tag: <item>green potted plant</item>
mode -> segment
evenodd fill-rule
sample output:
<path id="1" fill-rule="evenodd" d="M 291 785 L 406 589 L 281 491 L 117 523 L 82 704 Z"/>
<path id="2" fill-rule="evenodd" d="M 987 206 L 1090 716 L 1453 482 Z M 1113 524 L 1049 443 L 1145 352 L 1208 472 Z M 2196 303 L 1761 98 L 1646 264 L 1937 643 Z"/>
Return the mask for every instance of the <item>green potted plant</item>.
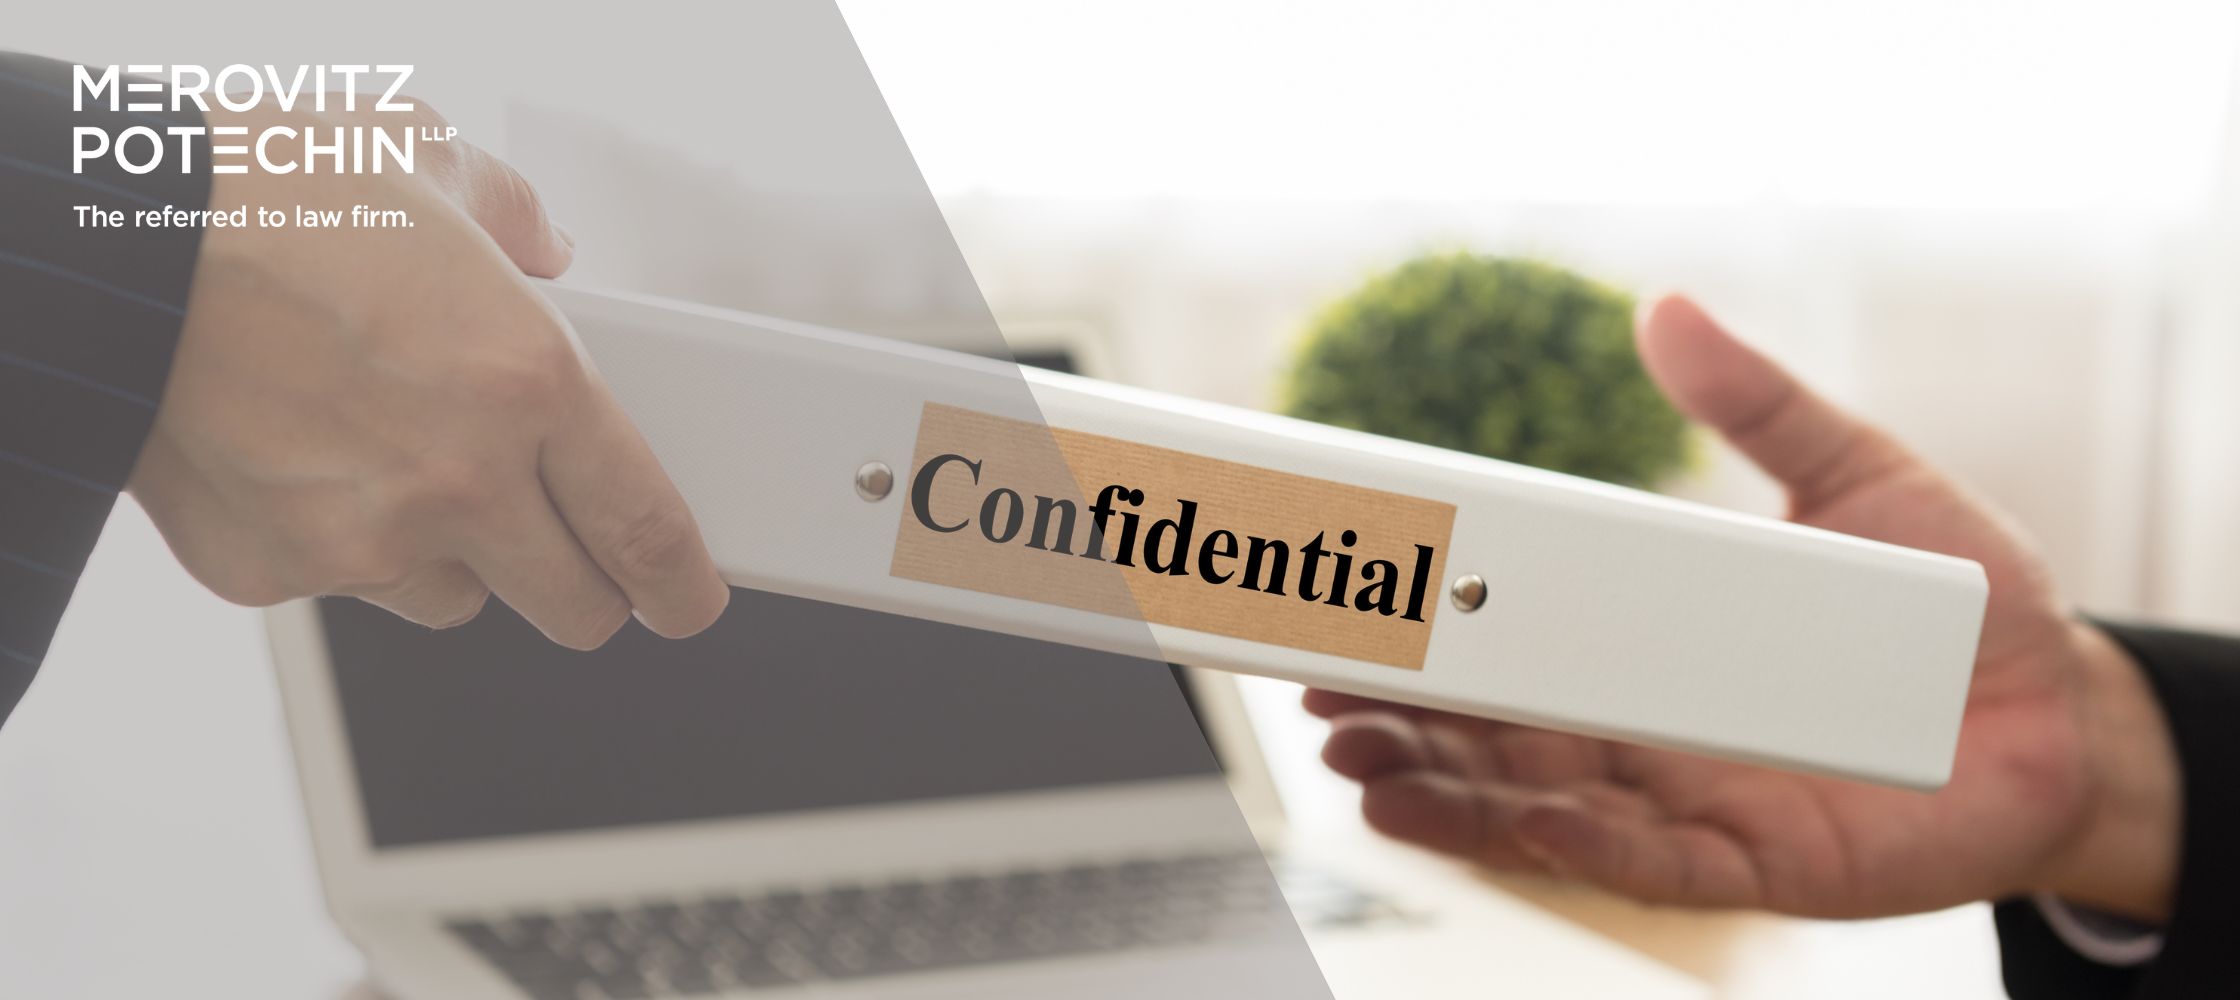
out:
<path id="1" fill-rule="evenodd" d="M 1453 253 L 1420 257 L 1375 277 L 1314 320 L 1289 374 L 1283 408 L 1293 416 L 1630 486 L 1648 487 L 1685 466 L 1689 456 L 1687 425 L 1651 382 L 1633 349 L 1633 299 L 1627 294 L 1560 268 L 1532 260 Z"/>

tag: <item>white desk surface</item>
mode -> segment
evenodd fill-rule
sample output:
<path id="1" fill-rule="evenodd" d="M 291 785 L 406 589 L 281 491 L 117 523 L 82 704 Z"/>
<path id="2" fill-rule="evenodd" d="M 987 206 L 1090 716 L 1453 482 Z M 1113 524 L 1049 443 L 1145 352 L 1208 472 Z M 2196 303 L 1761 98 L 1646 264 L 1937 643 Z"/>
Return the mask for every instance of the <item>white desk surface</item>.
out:
<path id="1" fill-rule="evenodd" d="M 125 500 L 96 553 L 39 681 L 0 734 L 0 996 L 52 1000 L 146 998 L 255 998 L 364 999 L 363 963 L 324 916 L 257 614 L 209 596 L 177 567 L 142 512 Z M 1486 890 L 1511 893 L 1713 985 L 1718 996 L 1745 1000 L 1793 996 L 1978 1000 L 1999 996 L 1995 943 L 1982 906 L 1904 919 L 1845 924 L 1651 910 L 1574 888 L 1508 879 Z M 1298 823 L 1353 823 L 1350 791 L 1310 768 L 1320 725 L 1302 716 L 1266 730 Z M 1580 969 L 1577 995 L 1594 996 L 1594 969 Z"/>

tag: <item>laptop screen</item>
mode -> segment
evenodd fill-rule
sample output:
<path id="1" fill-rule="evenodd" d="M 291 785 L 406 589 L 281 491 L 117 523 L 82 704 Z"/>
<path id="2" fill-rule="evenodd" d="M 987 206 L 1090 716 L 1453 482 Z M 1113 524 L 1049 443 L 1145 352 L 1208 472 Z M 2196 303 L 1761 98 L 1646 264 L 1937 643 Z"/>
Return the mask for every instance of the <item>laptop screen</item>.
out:
<path id="1" fill-rule="evenodd" d="M 1211 774 L 1217 766 L 1172 674 L 1145 661 L 750 590 L 738 590 L 719 623 L 692 640 L 663 641 L 633 623 L 597 652 L 581 653 L 557 647 L 494 598 L 477 620 L 451 631 L 430 631 L 350 598 L 320 601 L 336 686 L 373 846 L 383 848 Z"/>

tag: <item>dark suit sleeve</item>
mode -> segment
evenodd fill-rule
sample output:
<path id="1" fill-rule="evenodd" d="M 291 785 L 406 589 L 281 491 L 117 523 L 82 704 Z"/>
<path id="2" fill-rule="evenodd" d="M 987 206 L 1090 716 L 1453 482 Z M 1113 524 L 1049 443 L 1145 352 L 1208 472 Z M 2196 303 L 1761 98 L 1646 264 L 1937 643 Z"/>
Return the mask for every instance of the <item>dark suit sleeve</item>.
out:
<path id="1" fill-rule="evenodd" d="M 79 228 L 75 205 L 125 211 L 173 205 L 189 210 L 208 207 L 207 139 L 195 137 L 195 172 L 184 174 L 168 126 L 201 126 L 201 114 L 108 112 L 106 98 L 73 112 L 71 65 L 46 59 L 0 52 L 0 722 L 5 720 L 28 686 L 150 427 L 181 328 L 200 240 L 199 229 Z M 109 157 L 73 173 L 74 126 L 101 126 L 113 137 L 136 124 L 149 126 L 171 147 L 162 163 L 148 174 L 128 174 Z"/>
<path id="2" fill-rule="evenodd" d="M 2183 773 L 2184 824 L 2177 895 L 2160 954 L 2150 963 L 2130 969 L 2096 965 L 2065 946 L 2027 899 L 2002 903 L 1995 909 L 2007 989 L 2017 1000 L 2159 1000 L 2163 998 L 2240 996 L 2240 640 L 2171 630 L 2104 624 L 2104 628 L 2143 666 L 2172 729 Z"/>

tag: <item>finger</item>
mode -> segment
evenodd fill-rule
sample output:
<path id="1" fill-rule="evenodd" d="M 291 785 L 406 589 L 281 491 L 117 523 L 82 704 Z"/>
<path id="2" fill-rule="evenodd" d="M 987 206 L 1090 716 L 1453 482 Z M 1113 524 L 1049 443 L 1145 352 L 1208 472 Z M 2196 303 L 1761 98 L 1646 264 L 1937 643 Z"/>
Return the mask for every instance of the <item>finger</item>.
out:
<path id="1" fill-rule="evenodd" d="M 594 380 L 584 404 L 545 444 L 539 470 L 553 504 L 599 568 L 620 587 L 641 620 L 656 633 L 673 638 L 694 634 L 714 623 L 728 604 L 729 590 L 719 576 L 691 512 L 650 449 L 605 387 Z"/>
<path id="2" fill-rule="evenodd" d="M 541 490 L 525 484 L 518 499 L 498 506 L 505 516 L 471 535 L 465 563 L 502 600 L 559 645 L 581 650 L 599 648 L 627 621 L 632 606 L 623 593 L 586 552 Z"/>
<path id="3" fill-rule="evenodd" d="M 1758 906 L 1764 891 L 1757 869 L 1743 845 L 1730 836 L 1707 826 L 1542 800 L 1515 817 L 1514 838 L 1520 850 L 1556 874 L 1594 884 L 1626 896 L 1651 903 L 1709 907 Z"/>
<path id="4" fill-rule="evenodd" d="M 1795 509 L 1810 509 L 1910 460 L 1905 450 L 1892 439 L 1821 397 L 1772 361 L 1732 336 L 1687 298 L 1668 295 L 1647 311 L 1638 331 L 1639 350 L 1646 368 L 1672 403 L 1690 417 L 1713 428 L 1787 489 Z"/>
<path id="5" fill-rule="evenodd" d="M 1364 784 L 1362 806 L 1364 819 L 1373 830 L 1398 840 L 1504 871 L 1544 871 L 1541 861 L 1526 850 L 1511 834 L 1516 818 L 1550 793 L 1537 793 L 1471 783 L 1452 775 L 1417 770 L 1393 775 Z"/>
<path id="6" fill-rule="evenodd" d="M 1524 786 L 1551 787 L 1614 780 L 1614 746 L 1607 741 L 1524 726 L 1488 723 L 1489 728 L 1476 737 L 1483 747 L 1482 764 L 1476 776 Z M 1450 724 L 1434 722 L 1426 725 L 1435 730 Z"/>
<path id="7" fill-rule="evenodd" d="M 1322 759 L 1336 774 L 1363 783 L 1388 773 L 1439 768 L 1437 754 L 1428 744 L 1422 732 L 1408 720 L 1385 714 L 1358 713 L 1336 719 L 1323 747 Z"/>
<path id="8" fill-rule="evenodd" d="M 453 193 L 469 214 L 525 274 L 551 279 L 565 272 L 572 263 L 574 248 L 573 236 L 552 220 L 536 188 L 508 163 L 470 144 L 463 147 Z"/>
<path id="9" fill-rule="evenodd" d="M 1310 689 L 1307 693 L 1308 710 L 1331 719 L 1334 725 L 1324 748 L 1324 763 L 1342 775 L 1359 781 L 1376 770 L 1410 766 L 1435 767 L 1468 777 L 1496 779 L 1514 784 L 1544 786 L 1614 779 L 1615 749 L 1608 741 L 1497 721 L 1399 705 L 1366 698 Z"/>
<path id="10" fill-rule="evenodd" d="M 415 623 L 435 629 L 447 629 L 465 624 L 478 616 L 491 593 L 480 577 L 463 563 L 447 560 L 421 568 L 392 585 L 355 591 L 350 594 Z"/>

